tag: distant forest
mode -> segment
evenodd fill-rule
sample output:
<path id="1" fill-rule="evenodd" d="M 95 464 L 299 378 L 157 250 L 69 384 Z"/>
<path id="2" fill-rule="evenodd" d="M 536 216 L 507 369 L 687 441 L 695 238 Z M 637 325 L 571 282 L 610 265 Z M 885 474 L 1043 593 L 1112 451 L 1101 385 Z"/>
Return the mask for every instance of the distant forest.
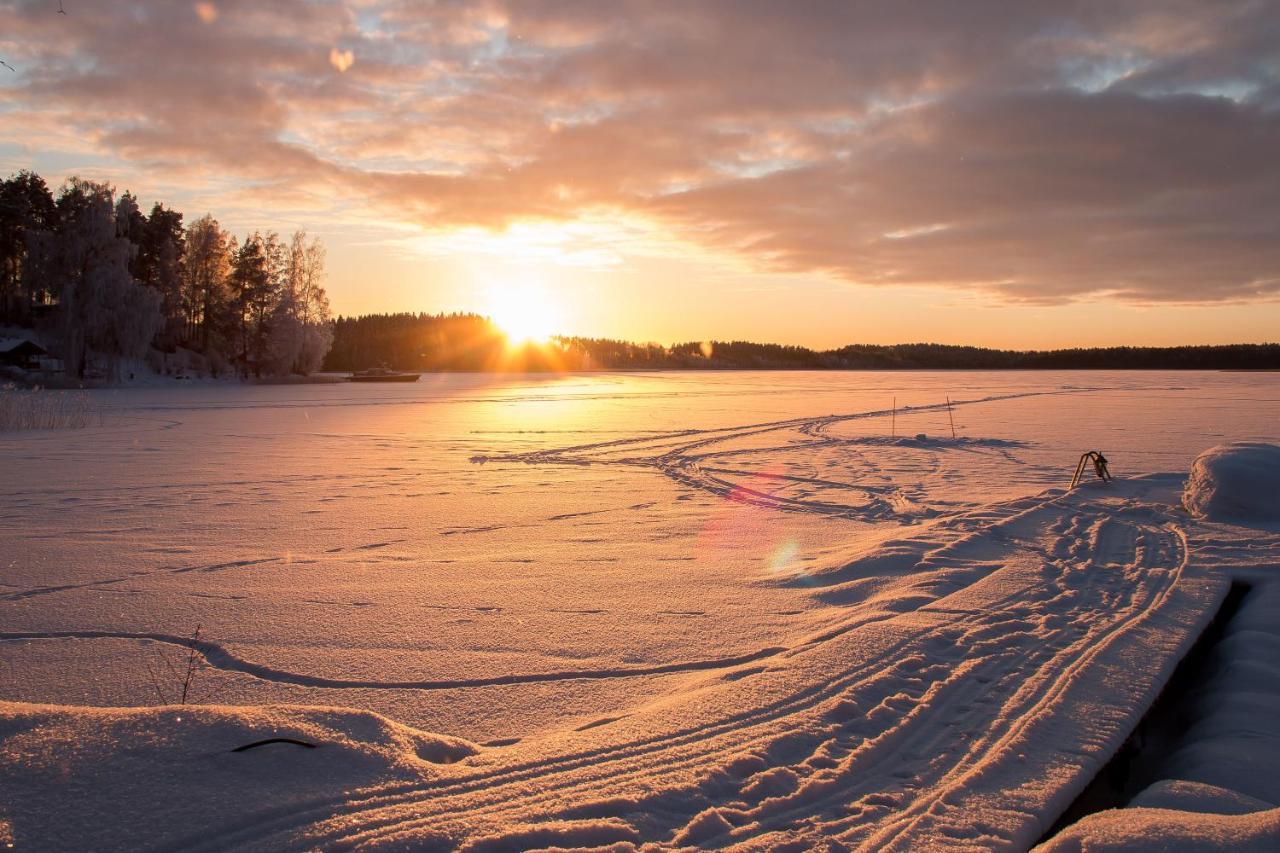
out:
<path id="1" fill-rule="evenodd" d="M 226 232 L 210 214 L 185 225 L 183 214 L 158 202 L 144 215 L 137 198 L 127 191 L 117 199 L 112 185 L 72 177 L 55 197 L 39 174 L 23 170 L 0 183 L 0 324 L 34 329 L 74 378 L 98 375 L 115 380 L 129 360 L 144 360 L 158 373 L 258 376 L 310 373 L 320 366 L 332 338 L 332 322 L 324 287 L 324 246 L 299 231 L 286 240 L 274 232 L 249 234 L 241 240 Z"/>
<path id="2" fill-rule="evenodd" d="M 273 231 L 234 237 L 208 214 L 186 225 L 182 213 L 157 202 L 146 215 L 131 192 L 118 196 L 111 185 L 72 177 L 54 195 L 39 174 L 24 170 L 0 182 L 0 325 L 32 329 L 73 377 L 118 379 L 129 364 L 142 361 L 159 374 L 261 377 L 386 366 L 414 371 L 541 371 L 689 369 L 1280 369 L 1280 344 L 1154 348 L 1130 347 L 1020 352 L 934 344 L 852 345 L 828 351 L 740 341 L 687 342 L 668 346 L 582 337 L 558 337 L 545 344 L 513 347 L 487 318 L 473 314 L 391 314 L 331 319 L 324 281 L 324 247 L 301 231 L 286 240 Z"/>
<path id="3" fill-rule="evenodd" d="M 578 337 L 556 337 L 546 344 L 511 348 L 500 330 L 486 318 L 475 314 L 400 314 L 339 317 L 334 326 L 333 344 L 324 363 L 325 370 L 348 371 L 383 365 L 406 371 L 566 371 L 604 369 L 1183 369 L 1280 370 L 1280 344 L 1248 344 L 1220 346 L 1079 348 L 1049 351 L 1015 351 L 935 344 L 854 345 L 819 352 L 802 347 L 734 341 L 687 342 L 670 346 Z"/>

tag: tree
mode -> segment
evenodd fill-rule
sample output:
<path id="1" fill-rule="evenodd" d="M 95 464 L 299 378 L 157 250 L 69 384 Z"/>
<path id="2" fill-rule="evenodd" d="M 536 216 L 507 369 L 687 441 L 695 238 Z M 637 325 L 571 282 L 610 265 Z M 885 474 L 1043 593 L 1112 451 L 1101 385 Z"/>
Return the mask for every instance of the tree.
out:
<path id="1" fill-rule="evenodd" d="M 157 201 L 145 225 L 137 259 L 137 276 L 143 284 L 153 288 L 160 294 L 163 323 L 157 342 L 159 348 L 171 351 L 183 340 L 184 318 L 182 284 L 182 275 L 185 251 L 185 238 L 182 213 L 166 208 Z"/>
<path id="2" fill-rule="evenodd" d="M 54 198 L 38 174 L 23 171 L 0 183 L 0 322 L 30 323 L 40 315 L 50 315 L 48 328 L 70 371 L 82 377 L 93 360 L 104 361 L 108 371 L 117 372 L 122 359 L 148 355 L 150 346 L 172 354 L 180 345 L 200 351 L 215 376 L 232 361 L 243 375 L 305 373 L 318 369 L 332 342 L 332 326 L 323 281 L 323 245 L 298 231 L 287 245 L 277 233 L 255 233 L 238 242 L 209 214 L 184 227 L 184 214 L 157 202 L 145 216 L 136 196 L 127 191 L 117 198 L 112 186 L 72 177 Z"/>
<path id="3" fill-rule="evenodd" d="M 52 194 L 41 177 L 32 171 L 21 171 L 0 183 L 0 323 L 29 323 L 36 294 L 46 291 L 47 282 L 38 282 L 26 269 L 28 257 L 28 235 L 35 232 L 52 230 L 57 224 L 57 211 Z"/>
<path id="4" fill-rule="evenodd" d="M 305 375 L 320 369 L 333 342 L 334 330 L 328 297 L 322 283 L 324 278 L 325 248 L 316 237 L 303 250 L 303 257 L 299 278 L 301 316 L 304 330 L 302 347 L 294 369 Z M 294 237 L 295 245 L 306 241 L 303 232 L 297 232 Z"/>
<path id="5" fill-rule="evenodd" d="M 115 218 L 117 234 L 131 242 L 135 247 L 140 245 L 144 239 L 147 222 L 139 207 L 136 197 L 126 191 L 118 200 L 115 207 Z M 140 282 L 143 278 L 139 271 L 139 258 L 136 252 L 130 263 L 130 271 Z"/>
<path id="6" fill-rule="evenodd" d="M 229 279 L 233 323 L 231 328 L 241 375 L 247 378 L 249 374 L 260 377 L 267 355 L 266 346 L 268 338 L 270 318 L 276 303 L 271 245 L 256 231 L 247 237 L 233 257 Z"/>
<path id="7" fill-rule="evenodd" d="M 144 354 L 160 324 L 159 296 L 138 285 L 128 269 L 135 250 L 118 223 L 113 189 L 108 185 L 72 177 L 64 187 L 57 203 L 62 218 L 58 230 L 33 233 L 31 250 L 39 259 L 39 270 L 51 280 L 57 303 L 55 329 L 62 355 L 69 371 L 83 378 L 92 353 L 105 358 L 108 375 L 117 377 L 121 358 L 137 358 Z"/>
<path id="8" fill-rule="evenodd" d="M 211 215 L 207 214 L 191 224 L 186 233 L 185 248 L 185 263 L 181 270 L 182 292 L 181 306 L 185 318 L 183 340 L 207 354 L 223 330 L 220 320 L 228 314 L 229 297 L 227 281 L 231 265 L 232 240 L 230 236 Z"/>
<path id="9" fill-rule="evenodd" d="M 272 314 L 268 348 L 268 358 L 273 372 L 280 375 L 291 373 L 306 375 L 319 369 L 334 339 L 327 296 L 322 285 L 324 270 L 324 248 L 317 238 L 307 243 L 305 232 L 299 231 L 292 236 L 287 253 L 287 261 L 278 292 L 276 306 Z"/>

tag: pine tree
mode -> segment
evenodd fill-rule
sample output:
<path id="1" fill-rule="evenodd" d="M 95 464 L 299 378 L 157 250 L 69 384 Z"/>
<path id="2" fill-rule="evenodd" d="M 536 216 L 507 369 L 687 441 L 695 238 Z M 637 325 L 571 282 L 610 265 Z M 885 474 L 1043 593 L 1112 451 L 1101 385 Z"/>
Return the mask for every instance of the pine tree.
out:
<path id="1" fill-rule="evenodd" d="M 138 254 L 138 278 L 144 284 L 155 289 L 161 296 L 163 323 L 161 331 L 157 338 L 157 347 L 171 352 L 183 339 L 184 318 L 182 284 L 182 276 L 185 251 L 185 238 L 182 213 L 166 208 L 157 201 L 146 221 Z"/>
<path id="2" fill-rule="evenodd" d="M 243 377 L 261 375 L 265 360 L 270 318 L 276 300 L 268 242 L 256 231 L 247 237 L 233 257 L 229 281 L 232 312 L 232 331 L 239 370 Z"/>
<path id="3" fill-rule="evenodd" d="M 0 323 L 29 324 L 37 293 L 43 293 L 47 287 L 27 271 L 29 234 L 55 229 L 57 221 L 57 211 L 53 197 L 44 180 L 33 171 L 21 171 L 0 183 Z"/>

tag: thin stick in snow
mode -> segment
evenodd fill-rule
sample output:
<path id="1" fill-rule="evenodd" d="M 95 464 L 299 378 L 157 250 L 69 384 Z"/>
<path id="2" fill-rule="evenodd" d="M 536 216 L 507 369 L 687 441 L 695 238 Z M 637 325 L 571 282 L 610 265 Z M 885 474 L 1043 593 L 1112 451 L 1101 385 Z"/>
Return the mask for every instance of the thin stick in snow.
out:
<path id="1" fill-rule="evenodd" d="M 896 437 L 896 395 L 893 398 L 893 410 L 891 422 L 891 437 Z"/>
<path id="2" fill-rule="evenodd" d="M 155 691 L 160 704 L 165 705 L 168 703 L 160 686 L 158 678 L 150 660 L 144 658 L 144 663 L 149 673 L 152 685 Z"/>
<path id="3" fill-rule="evenodd" d="M 189 691 L 197 664 L 197 648 L 199 644 L 201 626 L 197 625 L 195 630 L 192 636 L 186 672 L 183 684 L 180 704 L 186 704 Z"/>
<path id="4" fill-rule="evenodd" d="M 953 441 L 956 437 L 954 422 L 951 404 L 948 395 L 946 398 L 948 414 L 950 423 L 951 433 Z"/>

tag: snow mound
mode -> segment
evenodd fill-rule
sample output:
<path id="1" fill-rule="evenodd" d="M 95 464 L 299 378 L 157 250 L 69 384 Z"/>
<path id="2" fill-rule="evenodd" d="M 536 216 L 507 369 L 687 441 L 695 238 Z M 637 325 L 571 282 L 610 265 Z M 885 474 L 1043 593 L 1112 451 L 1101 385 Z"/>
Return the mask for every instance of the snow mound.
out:
<path id="1" fill-rule="evenodd" d="M 1204 452 L 1194 462 L 1183 495 L 1184 506 L 1194 515 L 1211 521 L 1280 523 L 1280 446 L 1258 442 L 1239 442 L 1217 446 Z"/>
<path id="2" fill-rule="evenodd" d="M 1072 853 L 1152 849 L 1186 851 L 1247 851 L 1251 853 L 1268 853 L 1275 850 L 1280 831 L 1280 808 L 1243 815 L 1208 815 L 1154 808 L 1122 808 L 1095 813 L 1074 824 L 1037 849 L 1037 853 Z"/>
<path id="3" fill-rule="evenodd" d="M 441 775 L 449 765 L 479 753 L 469 741 L 415 729 L 370 712 L 330 707 L 273 705 L 250 707 L 206 706 L 169 706 L 146 708 L 96 708 L 0 702 L 0 846 L 3 850 L 6 832 L 17 847 L 50 850 L 86 849 L 89 838 L 100 851 L 138 849 L 143 828 L 167 827 L 179 836 L 174 848 L 184 848 L 211 826 L 234 826 L 252 806 L 272 805 L 287 810 L 324 797 L 341 803 L 354 790 L 392 783 L 418 784 Z"/>

